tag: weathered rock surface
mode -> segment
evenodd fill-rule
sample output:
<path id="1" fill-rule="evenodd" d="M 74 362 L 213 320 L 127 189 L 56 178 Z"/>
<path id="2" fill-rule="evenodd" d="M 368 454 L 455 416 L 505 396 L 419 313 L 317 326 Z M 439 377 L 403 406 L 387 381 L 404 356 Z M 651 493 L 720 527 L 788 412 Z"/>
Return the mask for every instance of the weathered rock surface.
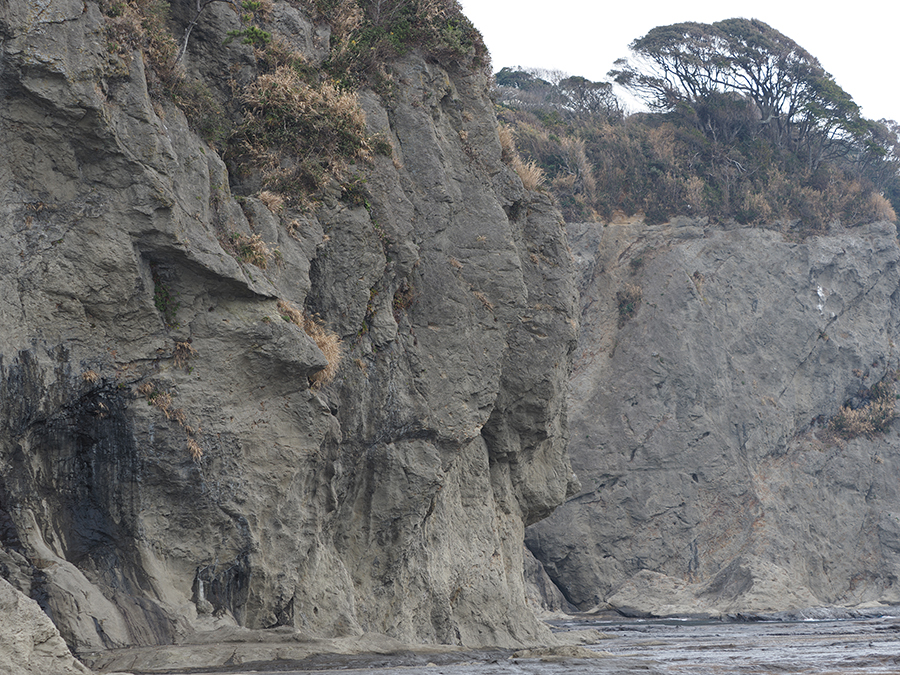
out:
<path id="1" fill-rule="evenodd" d="M 368 207 L 343 202 L 336 188 L 315 211 L 271 213 L 250 194 L 238 204 L 223 160 L 194 134 L 174 104 L 150 100 L 142 58 L 109 56 L 97 3 L 78 0 L 25 0 L 0 5 L 0 191 L 0 574 L 46 611 L 77 653 L 135 645 L 171 644 L 197 632 L 229 626 L 297 628 L 307 637 L 379 633 L 407 641 L 513 646 L 550 639 L 525 602 L 522 545 L 524 527 L 547 515 L 576 486 L 566 455 L 566 376 L 575 338 L 575 294 L 562 219 L 546 196 L 528 192 L 503 161 L 485 74 L 411 55 L 390 66 L 397 89 L 388 105 L 372 92 L 363 95 L 368 124 L 392 143 L 395 153 L 365 168 Z M 246 76 L 255 61 L 250 46 L 222 43 L 222 32 L 241 25 L 229 6 L 215 2 L 193 33 L 187 63 L 194 76 Z M 311 338 L 279 314 L 278 299 L 313 308 L 344 338 L 346 357 L 335 381 L 317 392 L 307 379 L 328 363 Z M 314 65 L 325 57 L 328 31 L 283 1 L 273 11 Z M 225 245 L 233 233 L 259 234 L 276 256 L 264 270 L 237 259 Z"/>
<path id="2" fill-rule="evenodd" d="M 78 675 L 90 673 L 88 669 L 72 656 L 67 645 L 52 622 L 35 601 L 23 595 L 0 577 L 0 671 L 9 675 Z"/>
<path id="3" fill-rule="evenodd" d="M 634 222 L 569 226 L 580 276 L 581 332 L 573 379 L 570 411 L 572 463 L 584 489 L 526 535 L 528 545 L 569 599 L 584 611 L 605 603 L 631 614 L 714 613 L 900 601 L 900 435 L 896 432 L 844 441 L 826 433 L 827 422 L 844 404 L 863 405 L 867 389 L 883 380 L 889 383 L 898 364 L 897 334 L 900 327 L 900 253 L 895 226 L 884 222 L 795 241 L 773 230 L 708 228 L 702 220 L 680 219 L 656 228 Z M 639 287 L 640 303 L 627 306 Z"/>

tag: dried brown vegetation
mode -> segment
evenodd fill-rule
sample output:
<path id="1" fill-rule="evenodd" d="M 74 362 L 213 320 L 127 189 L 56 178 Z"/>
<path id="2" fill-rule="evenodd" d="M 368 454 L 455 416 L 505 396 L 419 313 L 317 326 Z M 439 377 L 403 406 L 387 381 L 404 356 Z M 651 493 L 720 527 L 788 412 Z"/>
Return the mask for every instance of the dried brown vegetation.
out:
<path id="1" fill-rule="evenodd" d="M 189 341 L 177 341 L 172 355 L 173 361 L 176 367 L 181 369 L 188 370 L 190 369 L 189 363 L 192 358 L 197 355 L 197 351 L 193 347 Z"/>
<path id="2" fill-rule="evenodd" d="M 369 159 L 371 154 L 365 130 L 365 119 L 356 94 L 330 81 L 309 83 L 295 68 L 283 64 L 271 72 L 263 74 L 242 93 L 245 119 L 232 137 L 229 155 L 233 162 L 250 164 L 262 170 L 264 188 L 280 196 L 289 203 L 302 201 L 304 196 L 319 190 L 330 177 L 341 179 L 348 163 Z"/>
<path id="3" fill-rule="evenodd" d="M 190 455 L 195 461 L 199 461 L 203 453 L 202 449 L 193 436 L 197 430 L 188 423 L 186 414 L 183 408 L 173 408 L 173 395 L 168 391 L 151 382 L 145 382 L 136 388 L 136 393 L 146 399 L 149 405 L 163 413 L 167 420 L 173 421 L 181 427 L 187 436 L 187 448 Z"/>
<path id="4" fill-rule="evenodd" d="M 280 299 L 277 304 L 278 311 L 284 320 L 292 322 L 303 330 L 315 343 L 327 360 L 328 364 L 324 369 L 313 374 L 309 377 L 311 389 L 316 389 L 333 381 L 337 373 L 344 354 L 342 340 L 336 333 L 327 329 L 321 320 L 298 308 L 290 302 Z"/>
<path id="5" fill-rule="evenodd" d="M 505 160 L 512 162 L 510 129 L 524 162 L 534 162 L 546 173 L 546 185 L 569 221 L 612 220 L 615 213 L 642 214 L 652 224 L 680 215 L 708 216 L 713 222 L 737 221 L 742 224 L 783 228 L 801 236 L 822 231 L 836 220 L 847 227 L 878 220 L 897 221 L 896 207 L 900 202 L 900 127 L 888 121 L 868 124 L 880 138 L 854 153 L 830 156 L 811 164 L 795 146 L 773 142 L 766 134 L 765 125 L 737 103 L 709 112 L 714 103 L 678 106 L 666 112 L 635 114 L 625 118 L 615 106 L 600 106 L 592 111 L 577 110 L 561 93 L 565 79 L 554 85 L 529 72 L 505 70 L 498 74 L 498 96 L 503 106 L 499 113 Z M 715 126 L 705 117 L 715 112 Z"/>
<path id="6" fill-rule="evenodd" d="M 539 190 L 545 182 L 546 176 L 544 171 L 535 160 L 524 161 L 517 150 L 514 134 L 510 127 L 505 124 L 500 124 L 498 128 L 498 135 L 501 147 L 501 159 L 511 167 L 518 175 L 522 181 L 524 187 L 528 190 Z"/>
<path id="7" fill-rule="evenodd" d="M 285 199 L 283 195 L 266 190 L 260 193 L 258 197 L 269 210 L 276 214 L 280 213 L 284 210 L 285 204 Z"/>
<path id="8" fill-rule="evenodd" d="M 861 392 L 862 404 L 854 408 L 849 405 L 842 406 L 837 413 L 828 423 L 828 428 L 842 437 L 848 439 L 863 435 L 870 435 L 886 432 L 896 415 L 895 405 L 897 400 L 893 384 L 894 374 L 890 373 L 885 379 L 874 385 L 871 389 Z"/>
<path id="9" fill-rule="evenodd" d="M 236 233 L 233 233 L 230 238 L 229 247 L 238 258 L 242 261 L 253 265 L 261 269 L 267 269 L 270 256 L 272 255 L 268 247 L 259 234 L 248 235 Z"/>
<path id="10" fill-rule="evenodd" d="M 640 286 L 630 283 L 626 283 L 621 290 L 617 291 L 616 298 L 619 316 L 618 323 L 620 328 L 631 318 L 634 316 L 642 300 L 642 290 Z"/>

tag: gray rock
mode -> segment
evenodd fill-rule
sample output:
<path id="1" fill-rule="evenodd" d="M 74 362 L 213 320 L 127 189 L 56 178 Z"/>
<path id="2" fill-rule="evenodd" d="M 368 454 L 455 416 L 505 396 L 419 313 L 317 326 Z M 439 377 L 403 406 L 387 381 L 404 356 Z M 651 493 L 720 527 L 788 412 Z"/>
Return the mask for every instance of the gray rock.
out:
<path id="1" fill-rule="evenodd" d="M 49 618 L 34 601 L 20 593 L 0 577 L 0 670 L 8 675 L 88 675 L 91 671 L 72 656 L 65 642 Z"/>
<path id="2" fill-rule="evenodd" d="M 343 202 L 336 188 L 312 211 L 273 213 L 252 196 L 237 204 L 223 160 L 193 133 L 175 105 L 150 99 L 142 58 L 110 58 L 97 5 L 59 2 L 43 14 L 15 2 L 0 6 L 0 190 L 0 523 L 3 575 L 37 597 L 71 647 L 101 664 L 103 649 L 183 643 L 205 630 L 287 628 L 310 638 L 383 634 L 409 642 L 515 646 L 552 640 L 525 601 L 522 542 L 525 525 L 545 516 L 577 486 L 568 463 L 565 383 L 575 339 L 575 295 L 562 220 L 547 196 L 526 191 L 501 156 L 486 74 L 439 66 L 413 54 L 390 66 L 399 89 L 392 100 L 364 93 L 370 126 L 393 142 L 396 154 L 353 169 L 366 174 L 368 209 Z M 191 36 L 187 70 L 225 100 L 224 72 L 234 72 L 238 85 L 253 73 L 252 49 L 221 40 L 236 19 L 230 6 L 215 2 Z M 316 311 L 344 340 L 345 358 L 334 382 L 318 390 L 308 380 L 328 364 L 325 355 L 304 331 L 282 318 L 278 299 Z M 258 234 L 274 254 L 263 270 L 233 255 L 232 234 Z M 302 24 L 312 63 L 327 31 Z M 308 20 L 282 2 L 274 8 L 284 27 Z"/>
<path id="3" fill-rule="evenodd" d="M 608 604 L 629 613 L 650 614 L 764 611 L 897 600 L 900 439 L 895 432 L 845 441 L 827 433 L 827 422 L 844 403 L 860 404 L 859 391 L 891 379 L 899 361 L 895 341 L 900 319 L 897 299 L 899 250 L 895 226 L 884 222 L 795 241 L 774 230 L 707 228 L 703 220 L 680 220 L 654 228 L 641 223 L 572 225 L 569 230 L 580 274 L 582 325 L 570 396 L 571 460 L 584 488 L 548 519 L 529 528 L 526 542 L 569 600 L 584 610 Z M 628 285 L 642 290 L 635 310 L 629 313 L 621 301 Z"/>
<path id="4" fill-rule="evenodd" d="M 567 601 L 562 593 L 549 577 L 541 564 L 526 547 L 524 553 L 524 571 L 526 598 L 537 613 L 546 617 L 554 617 L 566 614 L 577 610 Z"/>

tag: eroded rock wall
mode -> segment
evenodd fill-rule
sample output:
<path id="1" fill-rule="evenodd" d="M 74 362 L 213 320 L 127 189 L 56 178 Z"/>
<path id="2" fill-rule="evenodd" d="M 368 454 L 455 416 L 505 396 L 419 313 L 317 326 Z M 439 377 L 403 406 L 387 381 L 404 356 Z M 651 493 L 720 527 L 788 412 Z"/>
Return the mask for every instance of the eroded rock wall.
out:
<path id="1" fill-rule="evenodd" d="M 582 329 L 574 370 L 570 413 L 572 462 L 584 488 L 548 519 L 531 527 L 526 541 L 570 600 L 584 610 L 608 604 L 628 612 L 655 613 L 756 611 L 899 601 L 900 438 L 895 431 L 847 440 L 828 432 L 828 422 L 842 406 L 863 407 L 877 382 L 892 384 L 898 361 L 898 241 L 894 224 L 880 223 L 803 238 L 773 230 L 711 227 L 702 219 L 679 219 L 655 228 L 636 220 L 615 224 L 570 225 L 570 237 L 578 263 Z"/>
<path id="2" fill-rule="evenodd" d="M 366 178 L 366 204 L 354 206 L 335 186 L 314 210 L 272 212 L 249 192 L 236 202 L 229 173 L 219 155 L 192 132 L 178 108 L 166 100 L 150 100 L 142 55 L 121 58 L 108 52 L 98 5 L 80 0 L 26 1 L 0 4 L 0 190 L 0 573 L 22 592 L 36 599 L 76 651 L 179 641 L 194 631 L 235 623 L 252 628 L 291 626 L 325 637 L 378 631 L 405 640 L 491 645 L 513 645 L 548 637 L 524 601 L 522 540 L 524 527 L 547 515 L 576 485 L 566 455 L 566 375 L 575 336 L 574 287 L 562 219 L 547 197 L 527 190 L 503 161 L 485 74 L 410 54 L 390 67 L 397 93 L 389 100 L 363 92 L 369 128 L 390 140 L 394 153 L 357 168 Z M 248 45 L 222 45 L 223 33 L 241 26 L 234 10 L 214 2 L 193 33 L 187 68 L 220 94 L 213 76 L 246 77 L 255 60 Z M 345 355 L 335 382 L 314 391 L 308 379 L 328 362 L 309 335 L 283 317 L 278 300 L 312 308 L 343 338 Z M 275 27 L 315 64 L 327 56 L 328 30 L 283 0 L 274 4 Z M 239 259 L 226 243 L 236 234 L 259 235 L 274 254 L 265 270 Z"/>

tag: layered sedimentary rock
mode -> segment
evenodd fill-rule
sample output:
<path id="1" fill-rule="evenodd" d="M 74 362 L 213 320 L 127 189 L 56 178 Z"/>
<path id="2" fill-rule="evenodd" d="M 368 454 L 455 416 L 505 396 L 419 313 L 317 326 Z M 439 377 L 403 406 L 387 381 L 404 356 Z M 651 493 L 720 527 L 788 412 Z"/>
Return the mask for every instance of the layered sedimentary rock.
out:
<path id="1" fill-rule="evenodd" d="M 756 611 L 900 601 L 900 490 L 900 437 L 894 432 L 841 436 L 828 424 L 843 406 L 861 411 L 894 392 L 900 318 L 897 231 L 891 222 L 801 237 L 784 230 L 711 227 L 702 219 L 679 219 L 657 227 L 637 221 L 569 226 L 577 263 L 581 298 L 581 335 L 575 363 L 570 413 L 572 462 L 584 488 L 549 519 L 530 528 L 526 542 L 570 601 L 585 610 L 606 603 L 627 612 L 654 613 Z"/>
<path id="2" fill-rule="evenodd" d="M 575 337 L 574 288 L 562 220 L 547 197 L 527 190 L 503 161 L 485 73 L 409 55 L 389 67 L 396 86 L 390 100 L 363 92 L 368 129 L 391 142 L 393 153 L 356 168 L 366 176 L 366 204 L 345 200 L 336 186 L 312 209 L 273 213 L 247 189 L 239 204 L 223 159 L 190 130 L 180 110 L 168 100 L 150 100 L 141 54 L 124 59 L 109 53 L 97 3 L 78 0 L 26 1 L 0 5 L 0 190 L 0 572 L 17 590 L 36 599 L 75 651 L 174 642 L 197 630 L 235 623 L 253 629 L 287 625 L 321 637 L 381 632 L 403 640 L 504 646 L 545 639 L 548 634 L 526 605 L 523 582 L 523 529 L 552 511 L 576 485 L 566 455 L 566 376 Z M 237 41 L 223 46 L 224 32 L 242 27 L 230 5 L 214 2 L 192 34 L 187 62 L 193 77 L 221 77 L 254 66 L 253 50 Z M 329 362 L 278 301 L 313 309 L 343 338 L 345 356 L 335 381 L 316 391 L 309 380 Z M 274 3 L 277 25 L 314 66 L 327 55 L 328 31 L 285 2 Z M 235 256 L 227 242 L 257 235 L 272 253 L 265 270 Z"/>

